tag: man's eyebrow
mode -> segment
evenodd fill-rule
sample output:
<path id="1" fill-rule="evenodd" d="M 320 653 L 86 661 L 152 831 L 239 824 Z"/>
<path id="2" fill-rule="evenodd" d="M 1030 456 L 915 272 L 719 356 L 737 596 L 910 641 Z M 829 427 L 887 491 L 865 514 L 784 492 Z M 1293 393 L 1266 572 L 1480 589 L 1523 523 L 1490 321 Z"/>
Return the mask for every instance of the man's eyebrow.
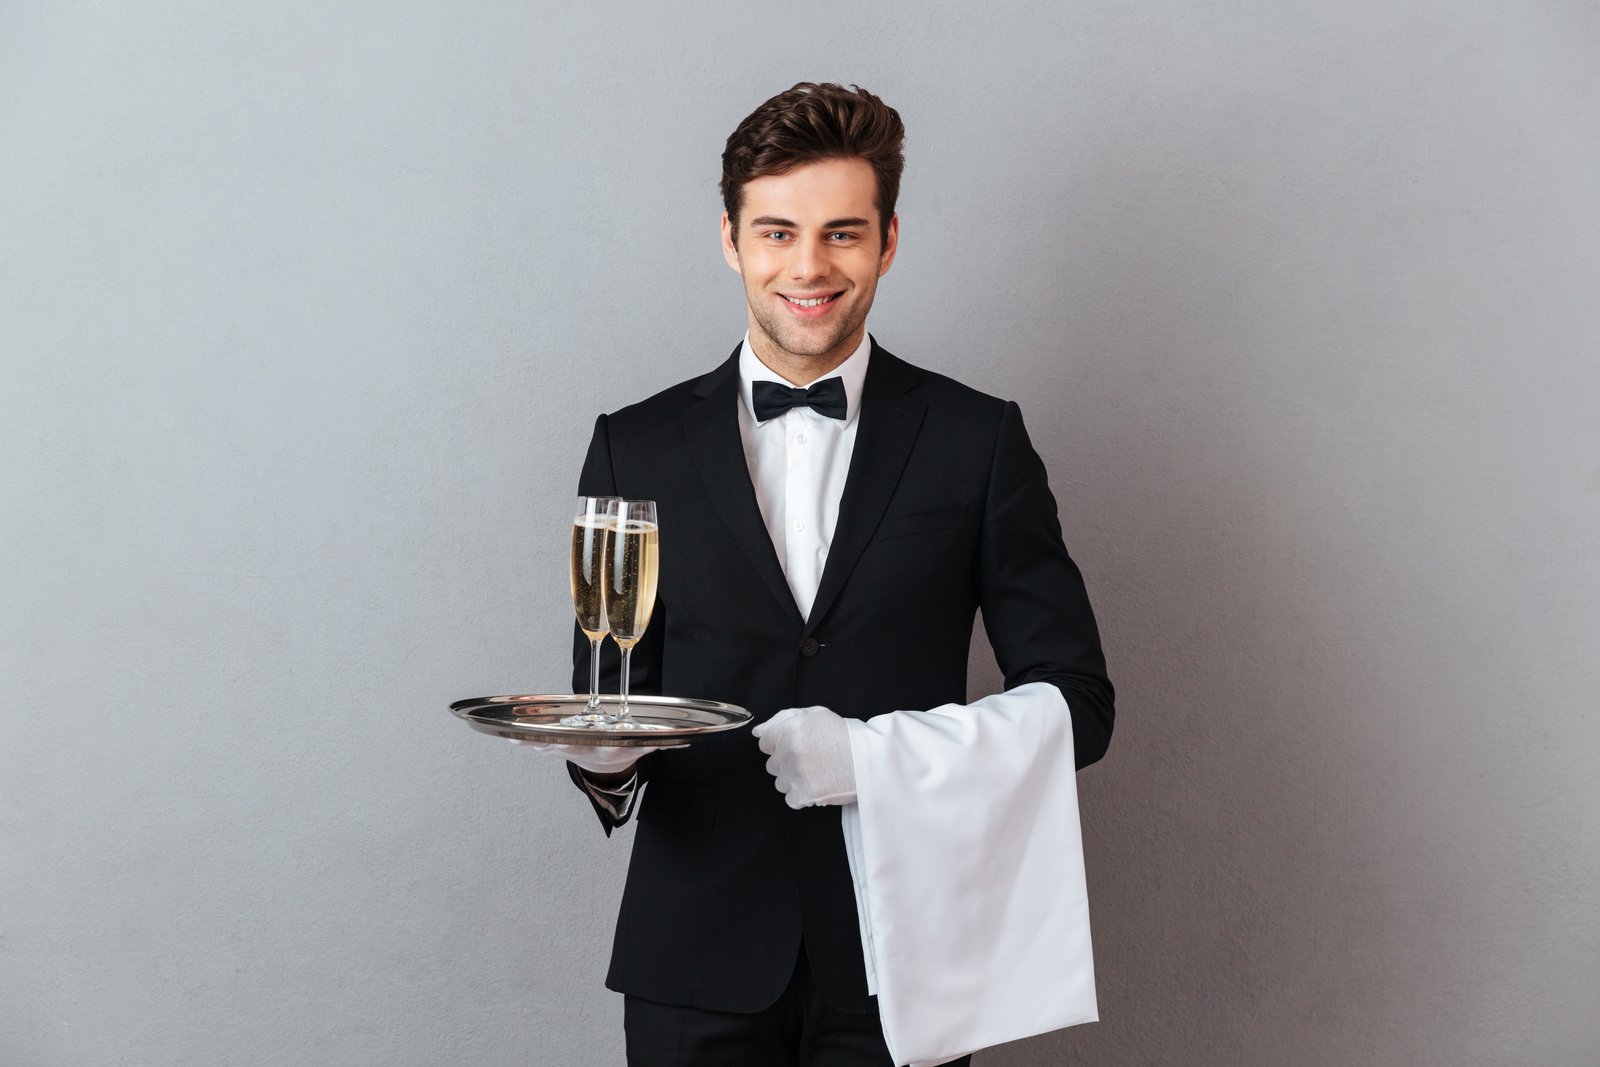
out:
<path id="1" fill-rule="evenodd" d="M 860 217 L 847 217 L 830 220 L 822 224 L 820 228 L 824 230 L 830 230 L 865 227 L 870 225 L 870 220 Z M 791 220 L 775 216 L 765 215 L 750 219 L 748 225 L 754 227 L 765 227 L 769 226 L 793 229 L 798 228 L 798 224 Z"/>

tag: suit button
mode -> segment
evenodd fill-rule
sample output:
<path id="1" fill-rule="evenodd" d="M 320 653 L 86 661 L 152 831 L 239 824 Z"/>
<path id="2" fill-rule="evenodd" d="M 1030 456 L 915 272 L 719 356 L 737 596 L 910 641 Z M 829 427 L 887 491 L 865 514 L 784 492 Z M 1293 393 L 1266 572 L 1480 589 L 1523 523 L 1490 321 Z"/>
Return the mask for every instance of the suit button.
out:
<path id="1" fill-rule="evenodd" d="M 821 645 L 814 637 L 808 637 L 803 640 L 800 647 L 800 651 L 802 655 L 809 657 L 817 655 Z"/>

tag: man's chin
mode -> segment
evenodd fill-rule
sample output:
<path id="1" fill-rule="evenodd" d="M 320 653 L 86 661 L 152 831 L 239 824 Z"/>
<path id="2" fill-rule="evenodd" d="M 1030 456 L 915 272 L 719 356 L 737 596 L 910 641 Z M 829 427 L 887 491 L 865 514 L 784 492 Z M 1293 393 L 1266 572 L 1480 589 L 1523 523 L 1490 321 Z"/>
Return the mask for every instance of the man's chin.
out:
<path id="1" fill-rule="evenodd" d="M 816 360 L 833 354 L 846 342 L 853 331 L 832 331 L 826 335 L 786 330 L 764 330 L 769 339 L 790 356 L 797 359 Z"/>
<path id="2" fill-rule="evenodd" d="M 837 348 L 837 342 L 829 343 L 803 343 L 790 342 L 782 345 L 791 356 L 807 359 L 819 359 L 826 356 Z"/>

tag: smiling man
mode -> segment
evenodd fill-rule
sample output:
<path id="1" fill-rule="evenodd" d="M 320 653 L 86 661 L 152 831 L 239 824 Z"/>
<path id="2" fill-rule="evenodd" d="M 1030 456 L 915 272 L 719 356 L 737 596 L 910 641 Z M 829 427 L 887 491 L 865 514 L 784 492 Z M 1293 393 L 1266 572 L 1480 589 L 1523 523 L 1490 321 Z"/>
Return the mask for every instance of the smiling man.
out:
<path id="1" fill-rule="evenodd" d="M 866 333 L 878 281 L 895 261 L 903 134 L 900 115 L 866 90 L 805 82 L 765 102 L 730 135 L 723 158 L 722 254 L 742 279 L 748 307 L 747 336 L 716 369 L 597 420 L 578 491 L 656 501 L 661 528 L 658 609 L 632 660 L 636 691 L 724 700 L 750 709 L 755 729 L 711 736 L 679 750 L 556 747 L 608 832 L 638 812 L 638 826 L 606 985 L 624 994 L 628 1060 L 635 1067 L 718 1064 L 891 1067 L 875 996 L 870 995 L 841 817 L 876 780 L 858 781 L 853 729 L 955 708 L 982 723 L 1011 722 L 1018 707 L 1069 726 L 1078 767 L 1101 758 L 1112 730 L 1112 691 L 1082 579 L 1062 543 L 1055 503 L 1016 406 L 895 358 Z M 1006 680 L 1005 709 L 966 700 L 967 648 L 979 609 Z M 1031 781 L 1034 744 L 1020 737 L 1008 778 Z M 970 778 L 975 757 L 961 746 L 941 750 L 935 761 Z M 575 689 L 587 686 L 589 643 L 576 639 Z M 969 896 L 949 899 L 951 924 L 984 904 Z M 1006 740 L 1001 726 L 985 742 L 985 768 Z M 930 774 L 927 789 L 961 776 Z"/>
<path id="2" fill-rule="evenodd" d="M 743 278 L 749 310 L 749 341 L 761 363 L 795 384 L 807 383 L 842 364 L 861 343 L 879 279 L 892 265 L 898 237 L 898 219 L 890 213 L 884 226 L 875 170 L 864 158 L 822 159 L 785 172 L 749 179 L 735 194 L 722 218 L 723 257 Z"/>

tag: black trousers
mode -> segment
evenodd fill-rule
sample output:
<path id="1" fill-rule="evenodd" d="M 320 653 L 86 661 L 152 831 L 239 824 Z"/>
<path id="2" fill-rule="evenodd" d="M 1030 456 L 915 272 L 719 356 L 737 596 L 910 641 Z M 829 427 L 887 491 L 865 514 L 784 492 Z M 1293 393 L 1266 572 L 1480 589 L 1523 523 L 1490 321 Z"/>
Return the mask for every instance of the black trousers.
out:
<path id="1" fill-rule="evenodd" d="M 802 948 L 788 986 L 775 1004 L 759 1013 L 729 1013 L 657 1004 L 631 996 L 625 997 L 625 1032 L 628 1067 L 894 1067 L 885 1044 L 878 1013 L 845 1013 L 827 1004 L 814 982 Z M 970 1057 L 962 1057 L 949 1067 L 970 1067 Z"/>

